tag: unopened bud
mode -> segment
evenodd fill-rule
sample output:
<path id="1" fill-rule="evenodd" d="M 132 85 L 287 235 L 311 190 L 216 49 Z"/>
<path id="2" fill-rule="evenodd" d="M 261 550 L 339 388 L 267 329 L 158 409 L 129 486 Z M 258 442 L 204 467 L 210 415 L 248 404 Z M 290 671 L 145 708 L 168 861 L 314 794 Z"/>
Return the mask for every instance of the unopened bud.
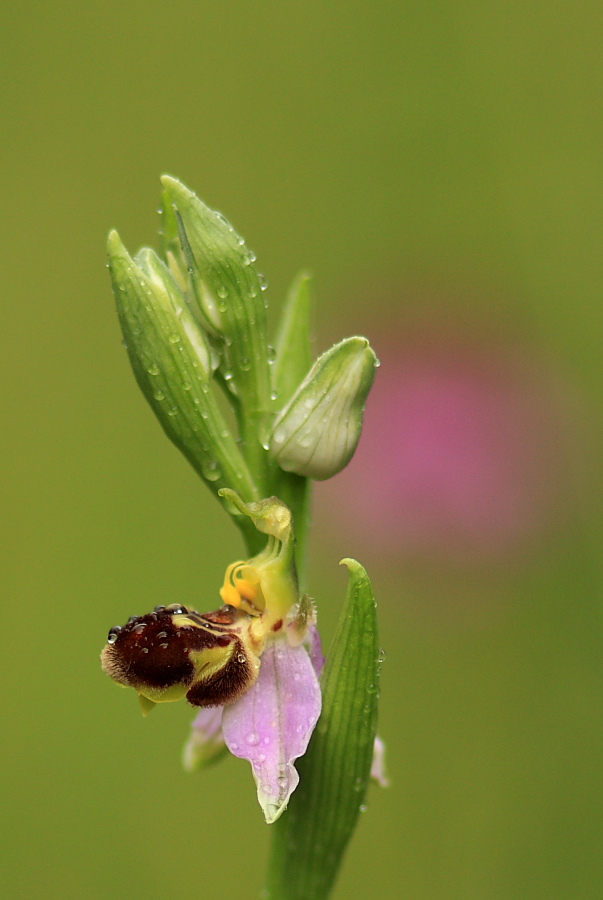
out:
<path id="1" fill-rule="evenodd" d="M 282 470 L 318 480 L 328 479 L 343 469 L 352 458 L 360 437 L 366 400 L 373 382 L 378 361 L 367 339 L 363 337 L 351 337 L 337 344 L 319 358 L 275 422 L 270 442 L 270 452 Z"/>
<path id="2" fill-rule="evenodd" d="M 187 300 L 169 269 L 152 250 L 144 249 L 132 259 L 115 231 L 108 236 L 109 264 L 118 313 L 125 343 L 136 379 L 166 433 L 216 492 L 223 485 L 237 485 L 242 493 L 253 496 L 254 488 L 242 457 L 211 392 L 212 376 L 219 360 L 204 331 L 189 308 Z"/>

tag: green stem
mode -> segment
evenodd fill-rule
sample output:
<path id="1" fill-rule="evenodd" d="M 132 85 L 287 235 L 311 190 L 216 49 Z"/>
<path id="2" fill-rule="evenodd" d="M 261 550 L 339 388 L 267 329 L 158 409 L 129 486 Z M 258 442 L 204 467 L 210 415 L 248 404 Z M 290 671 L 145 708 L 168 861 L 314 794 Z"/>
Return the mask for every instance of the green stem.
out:
<path id="1" fill-rule="evenodd" d="M 312 493 L 312 481 L 307 478 L 290 473 L 285 473 L 279 468 L 275 475 L 272 490 L 292 511 L 295 526 L 296 544 L 295 558 L 300 590 L 302 594 L 307 588 L 307 551 L 311 517 Z"/>

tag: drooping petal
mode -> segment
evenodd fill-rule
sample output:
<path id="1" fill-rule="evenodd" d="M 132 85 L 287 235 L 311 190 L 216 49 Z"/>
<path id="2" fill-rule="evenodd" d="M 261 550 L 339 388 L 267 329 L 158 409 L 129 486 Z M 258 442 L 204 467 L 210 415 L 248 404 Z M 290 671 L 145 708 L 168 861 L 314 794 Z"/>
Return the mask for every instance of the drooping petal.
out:
<path id="1" fill-rule="evenodd" d="M 382 739 L 377 735 L 374 742 L 372 766 L 371 768 L 370 777 L 377 782 L 381 787 L 386 788 L 390 784 L 385 763 L 385 745 Z"/>
<path id="2" fill-rule="evenodd" d="M 321 711 L 321 694 L 315 670 L 307 650 L 303 646 L 291 647 L 283 637 L 267 644 L 262 656 L 260 673 L 256 684 L 238 700 L 224 709 L 223 722 L 224 738 L 229 749 L 235 756 L 249 760 L 257 787 L 258 798 L 267 822 L 272 823 L 279 818 L 300 779 L 292 763 L 304 754 Z"/>
<path id="3" fill-rule="evenodd" d="M 192 723 L 190 736 L 183 749 L 183 765 L 186 771 L 191 772 L 199 768 L 204 768 L 220 759 L 226 751 L 226 747 L 222 731 L 222 719 L 223 707 L 201 709 Z"/>

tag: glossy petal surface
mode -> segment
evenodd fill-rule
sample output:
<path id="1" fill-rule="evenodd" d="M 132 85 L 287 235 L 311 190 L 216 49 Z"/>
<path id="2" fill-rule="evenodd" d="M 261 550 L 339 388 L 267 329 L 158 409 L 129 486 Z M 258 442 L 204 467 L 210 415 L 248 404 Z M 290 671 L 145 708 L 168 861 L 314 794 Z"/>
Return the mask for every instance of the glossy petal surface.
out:
<path id="1" fill-rule="evenodd" d="M 260 673 L 256 684 L 238 700 L 223 710 L 223 733 L 228 748 L 236 756 L 250 761 L 257 787 L 258 798 L 268 824 L 276 821 L 284 810 L 291 794 L 300 780 L 293 764 L 305 751 L 321 711 L 321 694 L 314 666 L 304 646 L 290 647 L 284 637 L 268 642 L 262 657 Z"/>

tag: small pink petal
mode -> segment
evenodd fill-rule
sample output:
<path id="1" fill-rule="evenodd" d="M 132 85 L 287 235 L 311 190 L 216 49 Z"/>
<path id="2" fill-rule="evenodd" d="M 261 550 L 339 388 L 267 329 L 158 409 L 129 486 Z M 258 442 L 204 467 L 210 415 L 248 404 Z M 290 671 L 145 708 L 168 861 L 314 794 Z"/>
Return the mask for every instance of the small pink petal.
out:
<path id="1" fill-rule="evenodd" d="M 238 700 L 224 708 L 223 723 L 224 738 L 229 749 L 234 755 L 249 760 L 257 787 L 258 798 L 268 824 L 277 820 L 284 810 L 291 794 L 300 780 L 293 763 L 304 754 L 321 711 L 321 695 L 317 677 L 310 657 L 304 646 L 290 647 L 284 636 L 268 642 L 262 655 L 260 672 L 256 684 Z"/>
<path id="2" fill-rule="evenodd" d="M 387 775 L 385 763 L 385 744 L 379 736 L 375 737 L 372 765 L 370 774 L 371 778 L 377 781 L 381 787 L 386 788 L 390 783 Z"/>
<path id="3" fill-rule="evenodd" d="M 199 711 L 192 723 L 191 734 L 183 750 L 183 764 L 186 771 L 193 771 L 200 767 L 204 767 L 218 759 L 226 748 L 222 731 L 222 721 L 223 707 L 215 707 L 211 708 L 204 708 Z"/>

